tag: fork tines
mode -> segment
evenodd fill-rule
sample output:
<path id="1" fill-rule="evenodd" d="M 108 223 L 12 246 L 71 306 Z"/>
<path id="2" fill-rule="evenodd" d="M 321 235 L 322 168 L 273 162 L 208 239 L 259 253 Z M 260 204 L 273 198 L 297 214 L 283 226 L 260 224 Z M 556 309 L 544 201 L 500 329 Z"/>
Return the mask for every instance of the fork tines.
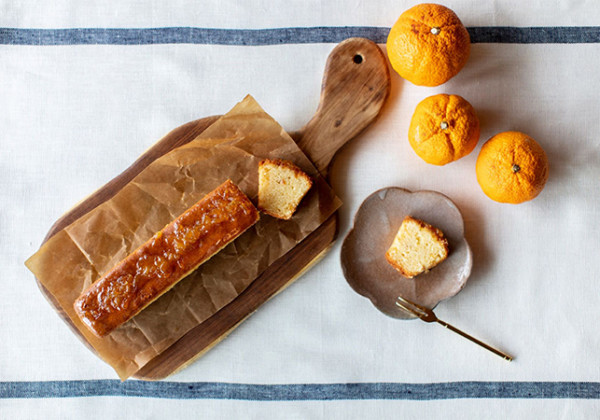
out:
<path id="1" fill-rule="evenodd" d="M 427 309 L 400 296 L 398 296 L 395 304 L 402 309 L 420 318 L 427 315 Z"/>

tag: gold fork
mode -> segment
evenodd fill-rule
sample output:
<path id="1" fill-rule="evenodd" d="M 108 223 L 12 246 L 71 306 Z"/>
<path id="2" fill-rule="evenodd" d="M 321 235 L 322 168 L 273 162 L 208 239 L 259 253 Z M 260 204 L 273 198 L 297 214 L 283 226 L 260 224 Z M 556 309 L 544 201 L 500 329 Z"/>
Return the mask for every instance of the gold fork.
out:
<path id="1" fill-rule="evenodd" d="M 422 320 L 429 323 L 436 322 L 456 333 L 464 337 L 510 362 L 514 358 L 488 345 L 451 325 L 448 323 L 437 318 L 437 317 L 431 309 L 425 307 L 412 302 L 400 296 L 396 299 L 396 305 L 405 311 L 418 317 Z"/>

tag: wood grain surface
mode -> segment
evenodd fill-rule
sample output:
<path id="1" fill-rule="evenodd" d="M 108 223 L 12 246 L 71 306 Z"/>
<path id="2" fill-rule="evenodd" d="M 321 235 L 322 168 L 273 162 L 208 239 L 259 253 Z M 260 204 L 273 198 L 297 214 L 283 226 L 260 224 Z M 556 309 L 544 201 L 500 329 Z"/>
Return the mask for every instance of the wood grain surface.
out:
<path id="1" fill-rule="evenodd" d="M 337 45 L 329 55 L 326 65 L 319 106 L 314 116 L 303 129 L 292 136 L 322 174 L 326 174 L 328 166 L 339 149 L 376 119 L 389 93 L 390 81 L 386 58 L 375 43 L 363 38 L 350 38 Z M 337 215 L 334 214 L 293 249 L 272 264 L 236 299 L 190 331 L 170 347 L 152 360 L 133 376 L 140 379 L 153 380 L 162 379 L 187 365 L 213 347 L 262 305 L 290 284 L 327 252 L 337 236 Z M 73 208 L 54 223 L 44 241 L 113 196 L 153 161 L 173 149 L 191 141 L 217 120 L 219 116 L 212 116 L 191 122 L 174 129 L 148 150 L 126 170 Z M 63 319 L 87 346 L 91 347 L 42 284 L 38 281 L 40 290 Z"/>

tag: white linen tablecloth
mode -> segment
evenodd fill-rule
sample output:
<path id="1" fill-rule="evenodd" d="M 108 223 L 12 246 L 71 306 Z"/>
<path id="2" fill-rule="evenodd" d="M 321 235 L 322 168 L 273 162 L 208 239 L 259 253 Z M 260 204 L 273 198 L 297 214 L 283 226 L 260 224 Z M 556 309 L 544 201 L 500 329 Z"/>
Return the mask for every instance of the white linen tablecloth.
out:
<path id="1" fill-rule="evenodd" d="M 201 117 L 225 113 L 249 92 L 288 132 L 301 128 L 316 110 L 325 60 L 335 44 L 330 42 L 291 43 L 255 46 L 176 43 L 85 45 L 58 45 L 26 45 L 18 36 L 33 36 L 18 29 L 127 28 L 204 28 L 239 29 L 312 28 L 313 34 L 348 27 L 389 28 L 412 1 L 213 1 L 53 2 L 0 0 L 0 195 L 0 290 L 0 418 L 177 418 L 447 418 L 595 418 L 600 408 L 600 332 L 597 326 L 600 264 L 600 168 L 599 41 L 600 10 L 594 0 L 539 2 L 450 0 L 444 3 L 455 11 L 467 27 L 547 27 L 548 33 L 561 34 L 561 27 L 597 27 L 584 43 L 473 43 L 468 65 L 447 84 L 434 88 L 416 87 L 393 73 L 391 94 L 378 121 L 340 152 L 332 167 L 331 184 L 342 200 L 339 240 L 324 260 L 266 305 L 213 350 L 181 372 L 150 388 L 130 380 L 124 393 L 113 371 L 80 343 L 45 300 L 23 262 L 36 251 L 53 222 L 68 209 L 125 169 L 143 152 L 172 128 Z M 516 356 L 510 364 L 442 328 L 415 321 L 399 321 L 384 316 L 346 284 L 339 263 L 340 246 L 358 206 L 372 191 L 389 186 L 436 190 L 449 196 L 463 213 L 467 238 L 474 252 L 474 269 L 465 290 L 437 307 L 437 316 Z M 517 206 L 494 203 L 481 192 L 475 176 L 475 162 L 482 144 L 494 133 L 518 129 L 537 139 L 549 156 L 551 178 L 539 198 Z M 407 141 L 408 124 L 417 102 L 438 92 L 464 96 L 477 110 L 482 126 L 480 144 L 470 156 L 444 167 L 428 166 L 415 155 Z M 570 28 L 577 37 L 585 29 Z"/>

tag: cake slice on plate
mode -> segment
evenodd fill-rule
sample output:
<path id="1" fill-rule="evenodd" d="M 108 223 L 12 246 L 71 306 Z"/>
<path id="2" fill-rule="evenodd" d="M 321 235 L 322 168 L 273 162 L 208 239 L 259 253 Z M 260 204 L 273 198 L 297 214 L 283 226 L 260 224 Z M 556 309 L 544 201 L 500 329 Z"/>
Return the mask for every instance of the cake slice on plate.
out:
<path id="1" fill-rule="evenodd" d="M 403 275 L 408 278 L 412 278 L 432 268 L 447 258 L 448 254 L 448 241 L 444 236 L 442 231 L 420 220 L 407 216 L 403 221 L 397 233 L 391 246 L 386 253 L 386 260 Z"/>

